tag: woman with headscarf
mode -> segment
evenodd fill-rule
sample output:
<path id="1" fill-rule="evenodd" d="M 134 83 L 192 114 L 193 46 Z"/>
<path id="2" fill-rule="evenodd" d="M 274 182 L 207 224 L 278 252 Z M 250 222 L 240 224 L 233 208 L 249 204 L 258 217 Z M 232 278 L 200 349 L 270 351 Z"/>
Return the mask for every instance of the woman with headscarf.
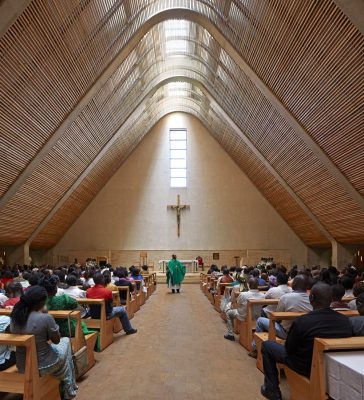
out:
<path id="1" fill-rule="evenodd" d="M 44 287 L 36 285 L 29 288 L 20 298 L 19 302 L 15 305 L 11 315 L 11 332 L 17 334 L 27 334 L 35 336 L 38 364 L 40 375 L 45 375 L 49 374 L 61 381 L 61 397 L 65 400 L 73 399 L 77 393 L 77 386 L 75 380 L 75 375 L 70 342 L 69 338 L 61 338 L 58 326 L 52 316 L 45 312 L 45 305 L 47 298 L 47 292 Z M 25 368 L 25 348 L 18 347 L 16 351 L 16 362 L 19 372 L 23 373 Z"/>

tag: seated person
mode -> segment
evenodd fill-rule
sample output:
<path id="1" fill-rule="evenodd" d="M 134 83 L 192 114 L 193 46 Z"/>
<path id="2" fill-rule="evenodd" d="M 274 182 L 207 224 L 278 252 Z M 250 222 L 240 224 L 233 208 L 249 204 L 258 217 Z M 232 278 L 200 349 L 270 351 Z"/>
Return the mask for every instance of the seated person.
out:
<path id="1" fill-rule="evenodd" d="M 132 294 L 134 290 L 134 286 L 132 282 L 128 277 L 128 273 L 126 268 L 121 267 L 117 269 L 116 273 L 119 279 L 119 280 L 115 282 L 115 286 L 128 286 L 129 288 L 129 293 Z M 126 304 L 126 293 L 124 292 L 119 292 L 121 304 Z"/>
<path id="2" fill-rule="evenodd" d="M 307 291 L 307 285 L 308 281 L 306 276 L 300 274 L 295 277 L 292 284 L 293 291 L 285 294 L 280 297 L 276 310 L 278 312 L 308 312 L 312 310 L 312 308 Z M 275 327 L 277 336 L 282 339 L 286 339 L 289 330 L 293 322 L 289 320 L 284 320 L 280 323 L 276 321 Z M 257 321 L 256 328 L 256 332 L 267 332 L 269 328 L 269 318 L 260 317 Z M 253 342 L 253 349 L 255 349 L 255 342 Z M 256 353 L 249 354 L 256 357 Z"/>
<path id="3" fill-rule="evenodd" d="M 116 291 L 118 290 L 116 285 L 111 282 L 112 281 L 111 277 L 111 273 L 107 270 L 105 271 L 104 271 L 102 275 L 103 275 L 105 286 L 108 289 L 112 291 Z"/>
<path id="4" fill-rule="evenodd" d="M 143 265 L 142 268 L 142 269 L 141 273 L 142 277 L 148 277 L 150 275 L 148 270 L 148 266 L 147 265 Z"/>
<path id="5" fill-rule="evenodd" d="M 7 271 L 3 272 L 3 276 L 1 280 L 2 287 L 5 288 L 7 284 L 13 281 L 13 276 L 11 271 L 9 270 L 5 270 Z"/>
<path id="6" fill-rule="evenodd" d="M 41 376 L 49 374 L 61 381 L 61 398 L 67 400 L 75 398 L 77 393 L 71 347 L 70 338 L 61 338 L 58 326 L 52 316 L 46 313 L 45 308 L 45 303 L 47 299 L 47 292 L 44 287 L 35 285 L 28 288 L 24 295 L 20 296 L 20 301 L 15 305 L 11 315 L 11 332 L 17 334 L 26 334 L 35 336 L 39 372 Z M 20 373 L 24 373 L 25 367 L 25 359 L 26 353 L 24 347 L 17 347 L 16 352 L 16 364 Z"/>
<path id="7" fill-rule="evenodd" d="M 364 281 L 360 281 L 360 282 L 355 283 L 353 287 L 353 294 L 356 298 L 362 293 L 364 293 Z M 357 310 L 357 308 L 356 299 L 353 299 L 353 300 L 349 302 L 349 308 L 352 310 Z"/>
<path id="8" fill-rule="evenodd" d="M 340 283 L 344 286 L 345 292 L 345 296 L 353 296 L 353 288 L 355 281 L 355 279 L 350 275 L 345 275 L 340 278 Z"/>
<path id="9" fill-rule="evenodd" d="M 219 291 L 220 287 L 220 283 L 221 284 L 231 283 L 235 281 L 234 280 L 230 274 L 230 272 L 228 269 L 224 269 L 223 272 L 223 276 L 218 279 L 216 289 L 217 287 L 217 293 L 219 293 L 224 294 Z"/>
<path id="10" fill-rule="evenodd" d="M 288 275 L 280 271 L 277 275 L 277 287 L 273 287 L 268 290 L 265 295 L 266 300 L 267 299 L 278 299 L 282 297 L 284 295 L 292 292 L 292 288 L 288 286 Z M 269 315 L 269 312 L 273 312 L 276 311 L 277 307 L 276 305 L 269 305 L 265 307 L 264 307 L 262 311 L 262 315 L 267 316 Z"/>
<path id="11" fill-rule="evenodd" d="M 139 280 L 144 282 L 143 279 L 142 274 L 141 276 L 140 269 L 135 267 L 131 270 L 131 278 L 134 280 Z"/>
<path id="12" fill-rule="evenodd" d="M 86 292 L 78 287 L 77 284 L 77 278 L 74 274 L 69 274 L 66 279 L 67 288 L 64 289 L 64 294 L 75 299 L 80 298 L 85 298 L 86 296 Z"/>
<path id="13" fill-rule="evenodd" d="M 6 285 L 6 296 L 9 298 L 3 303 L 4 308 L 11 308 L 19 301 L 20 297 L 23 293 L 23 289 L 22 285 L 18 282 L 16 282 L 12 281 Z"/>
<path id="14" fill-rule="evenodd" d="M 95 273 L 91 270 L 86 270 L 85 272 L 84 270 L 82 277 L 81 276 L 81 281 L 84 287 L 86 288 L 93 287 L 95 284 L 93 278 L 93 274 Z"/>
<path id="15" fill-rule="evenodd" d="M 49 311 L 72 310 L 81 310 L 81 316 L 84 311 L 75 299 L 65 294 L 57 295 L 58 285 L 58 278 L 54 274 L 49 276 L 45 276 L 40 280 L 39 284 L 46 289 L 48 296 L 46 302 L 46 306 Z M 56 321 L 59 326 L 59 332 L 62 337 L 75 337 L 76 320 L 71 318 L 69 324 L 67 319 L 56 319 Z M 85 335 L 91 333 L 87 328 L 83 320 L 82 323 L 82 330 Z"/>
<path id="16" fill-rule="evenodd" d="M 3 371 L 12 366 L 15 365 L 16 361 L 15 353 L 9 346 L 5 345 L 0 345 L 0 371 Z M 10 324 L 11 320 L 10 317 L 6 316 L 0 316 L 0 333 L 10 333 Z"/>
<path id="17" fill-rule="evenodd" d="M 312 308 L 307 291 L 308 280 L 306 276 L 300 274 L 295 277 L 292 283 L 293 291 L 282 295 L 279 301 L 275 311 L 280 312 L 307 312 L 312 310 Z M 280 338 L 285 340 L 292 323 L 292 320 L 284 320 L 281 323 L 276 321 L 275 325 L 276 335 Z M 257 319 L 256 332 L 268 332 L 269 328 L 269 318 L 261 317 Z M 252 351 L 248 355 L 254 358 L 257 358 L 256 344 L 253 339 L 252 346 Z M 271 288 L 270 290 L 278 289 L 276 288 Z M 277 283 L 278 279 L 279 272 L 277 275 Z"/>
<path id="18" fill-rule="evenodd" d="M 112 306 L 113 302 L 112 291 L 104 287 L 105 282 L 102 274 L 98 272 L 94 276 L 93 278 L 95 285 L 94 287 L 87 289 L 86 297 L 92 299 L 105 299 L 106 314 L 108 319 L 113 317 L 118 316 L 121 322 L 123 328 L 127 335 L 135 334 L 137 330 L 133 328 L 128 318 L 125 308 L 121 306 L 117 307 Z M 100 311 L 99 307 L 92 307 L 91 305 L 90 309 L 91 317 L 95 319 L 100 319 Z"/>
<path id="19" fill-rule="evenodd" d="M 231 308 L 226 311 L 228 333 L 223 337 L 228 340 L 235 341 L 234 332 L 234 319 L 236 318 L 241 321 L 245 321 L 246 316 L 247 312 L 247 304 L 249 299 L 260 299 L 264 298 L 264 295 L 258 291 L 258 281 L 252 277 L 248 282 L 249 287 L 249 291 L 238 294 L 234 292 L 232 294 L 231 304 Z M 260 313 L 260 307 L 258 312 L 253 310 L 254 317 L 258 317 Z M 239 296 L 236 298 L 237 294 Z"/>
<path id="20" fill-rule="evenodd" d="M 364 293 L 361 293 L 356 299 L 356 301 L 357 309 L 360 315 L 356 317 L 353 317 L 349 318 L 351 324 L 353 329 L 353 336 L 364 336 Z"/>
<path id="21" fill-rule="evenodd" d="M 344 310 L 348 310 L 349 306 L 347 302 L 342 301 L 343 296 L 344 297 L 345 293 L 345 289 L 343 285 L 339 284 L 336 284 L 332 285 L 332 290 L 333 296 L 331 304 L 330 303 L 330 308 L 334 309 L 336 311 Z"/>
<path id="22" fill-rule="evenodd" d="M 278 400 L 282 399 L 281 393 L 279 387 L 278 373 L 276 363 L 286 364 L 290 368 L 299 374 L 310 377 L 314 339 L 315 337 L 328 338 L 342 338 L 351 337 L 352 333 L 352 327 L 347 317 L 331 309 L 330 305 L 332 298 L 332 292 L 331 288 L 328 284 L 320 282 L 314 285 L 309 296 L 313 311 L 298 318 L 293 322 L 291 328 L 288 333 L 285 345 L 270 340 L 263 342 L 262 351 L 264 374 L 264 384 L 261 388 L 261 394 L 268 399 L 273 400 Z"/>

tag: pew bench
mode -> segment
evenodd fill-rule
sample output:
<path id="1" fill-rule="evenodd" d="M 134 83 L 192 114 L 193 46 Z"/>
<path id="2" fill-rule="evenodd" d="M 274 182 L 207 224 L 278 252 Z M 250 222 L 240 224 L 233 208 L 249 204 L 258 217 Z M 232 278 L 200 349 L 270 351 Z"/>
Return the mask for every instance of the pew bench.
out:
<path id="1" fill-rule="evenodd" d="M 71 338 L 71 343 L 73 352 L 78 352 L 85 344 L 87 349 L 88 366 L 87 371 L 95 365 L 94 348 L 97 340 L 98 334 L 97 332 L 89 333 L 91 334 L 84 335 L 82 331 L 81 320 L 81 312 L 77 310 L 53 310 L 47 312 L 56 319 L 66 319 L 70 318 L 76 320 L 75 336 Z M 5 315 L 10 317 L 12 310 L 10 309 L 0 309 L 0 315 Z"/>
<path id="2" fill-rule="evenodd" d="M 279 300 L 280 299 L 267 299 L 263 298 L 261 299 L 249 299 L 247 303 L 247 312 L 245 321 L 239 321 L 239 328 L 240 332 L 239 339 L 239 343 L 249 351 L 252 351 L 252 346 L 253 336 L 256 326 L 256 321 L 254 317 L 254 308 L 260 307 L 261 308 L 266 305 L 277 305 Z"/>
<path id="3" fill-rule="evenodd" d="M 40 376 L 38 366 L 35 338 L 33 335 L 22 335 L 1 333 L 0 336 L 0 345 L 5 345 L 19 347 L 26 347 L 25 372 L 20 374 L 15 366 L 11 367 L 4 371 L 0 372 L 0 392 L 23 394 L 23 400 L 60 400 L 59 381 L 54 377 L 50 375 Z"/>
<path id="4" fill-rule="evenodd" d="M 117 286 L 118 290 L 119 300 L 119 304 L 125 307 L 127 311 L 129 320 L 133 318 L 134 316 L 134 310 L 135 300 L 132 301 L 130 291 L 128 286 Z M 124 302 L 121 302 L 121 299 L 125 300 L 125 305 Z"/>
<path id="5" fill-rule="evenodd" d="M 107 319 L 106 315 L 106 311 L 105 300 L 101 299 L 92 299 L 78 298 L 77 300 L 79 304 L 83 305 L 92 306 L 100 306 L 100 319 L 87 318 L 83 320 L 88 328 L 98 330 L 99 334 L 99 344 L 100 342 L 99 350 L 102 351 L 107 347 L 113 342 L 113 334 L 120 332 L 122 328 L 120 320 L 118 317 L 114 317 Z"/>
<path id="6" fill-rule="evenodd" d="M 332 339 L 315 338 L 311 370 L 310 379 L 297 373 L 285 365 L 284 368 L 287 379 L 291 392 L 291 400 L 304 400 L 308 399 L 323 400 L 327 400 L 328 398 L 327 392 L 325 352 L 343 350 L 347 351 L 364 350 L 364 337 L 350 337 L 352 338 Z"/>
<path id="7" fill-rule="evenodd" d="M 225 290 L 226 288 L 230 288 L 234 287 L 230 284 L 232 283 L 220 283 L 219 288 L 215 294 L 214 295 L 214 306 L 216 310 L 216 311 L 220 313 L 221 311 L 220 307 L 222 298 L 225 294 Z"/>

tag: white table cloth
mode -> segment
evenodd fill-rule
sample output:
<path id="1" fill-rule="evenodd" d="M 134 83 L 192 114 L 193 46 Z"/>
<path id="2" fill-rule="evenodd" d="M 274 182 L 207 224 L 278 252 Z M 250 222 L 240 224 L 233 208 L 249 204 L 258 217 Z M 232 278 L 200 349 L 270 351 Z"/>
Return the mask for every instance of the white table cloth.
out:
<path id="1" fill-rule="evenodd" d="M 364 351 L 346 351 L 344 352 L 329 352 L 325 354 L 326 366 L 326 373 L 327 393 L 335 400 L 364 400 Z"/>

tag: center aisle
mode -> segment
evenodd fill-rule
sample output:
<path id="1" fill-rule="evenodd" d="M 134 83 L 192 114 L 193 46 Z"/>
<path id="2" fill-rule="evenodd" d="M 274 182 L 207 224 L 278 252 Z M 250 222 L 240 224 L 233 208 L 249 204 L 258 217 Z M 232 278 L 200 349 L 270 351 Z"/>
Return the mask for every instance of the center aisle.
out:
<path id="1" fill-rule="evenodd" d="M 190 400 L 245 399 L 263 399 L 259 394 L 264 375 L 256 368 L 255 362 L 239 344 L 225 340 L 223 336 L 226 332 L 225 324 L 196 284 L 183 285 L 181 294 L 171 294 L 165 285 L 158 285 L 157 290 L 132 320 L 133 325 L 139 332 L 133 336 L 115 335 L 114 343 L 101 353 L 96 353 L 97 363 L 86 376 L 83 382 L 79 382 L 79 389 L 77 400 L 115 399 L 136 400 L 147 399 Z"/>

